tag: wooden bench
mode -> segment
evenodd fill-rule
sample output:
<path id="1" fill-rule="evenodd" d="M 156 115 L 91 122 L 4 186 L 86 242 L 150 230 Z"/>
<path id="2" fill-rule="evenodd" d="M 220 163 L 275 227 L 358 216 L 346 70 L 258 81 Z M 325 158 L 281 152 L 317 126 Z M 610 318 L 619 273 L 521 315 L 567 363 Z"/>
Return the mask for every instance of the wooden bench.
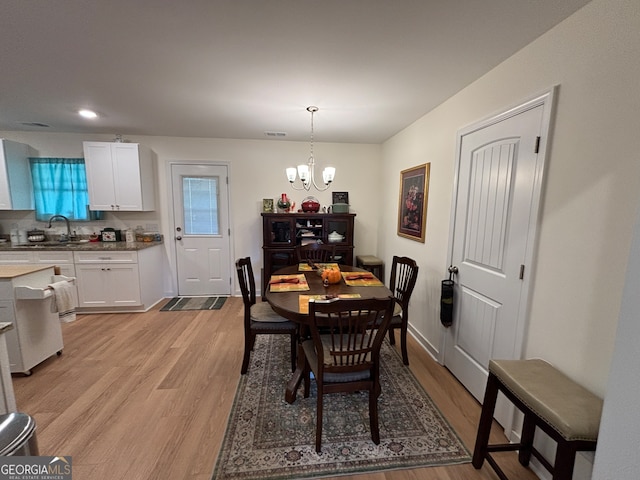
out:
<path id="1" fill-rule="evenodd" d="M 512 451 L 519 450 L 519 463 L 527 467 L 532 453 L 552 475 L 553 480 L 572 480 L 576 451 L 595 451 L 602 408 L 602 400 L 557 370 L 546 361 L 536 360 L 490 360 L 489 373 L 472 462 L 474 468 L 481 469 L 485 458 L 501 480 L 509 480 L 492 457 L 490 452 Z M 520 443 L 502 444 L 488 444 L 498 391 L 502 392 L 514 405 L 524 413 L 524 420 Z M 534 434 L 537 426 L 558 443 L 553 466 L 533 447 Z"/>

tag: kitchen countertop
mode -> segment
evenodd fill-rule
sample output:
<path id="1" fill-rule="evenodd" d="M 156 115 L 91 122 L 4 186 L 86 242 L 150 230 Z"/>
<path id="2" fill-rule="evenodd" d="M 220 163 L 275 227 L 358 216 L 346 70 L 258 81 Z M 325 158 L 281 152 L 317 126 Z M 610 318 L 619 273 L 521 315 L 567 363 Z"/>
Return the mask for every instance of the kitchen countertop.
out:
<path id="1" fill-rule="evenodd" d="M 14 245 L 9 242 L 0 243 L 0 252 L 7 251 L 53 250 L 84 251 L 137 251 L 163 244 L 163 241 L 154 241 L 152 242 L 135 242 L 131 243 L 123 242 L 95 242 L 73 243 L 49 242 L 34 243 L 26 245 Z"/>
<path id="2" fill-rule="evenodd" d="M 0 280 L 4 280 L 11 279 L 32 273 L 48 269 L 52 269 L 55 268 L 51 265 L 0 265 Z"/>

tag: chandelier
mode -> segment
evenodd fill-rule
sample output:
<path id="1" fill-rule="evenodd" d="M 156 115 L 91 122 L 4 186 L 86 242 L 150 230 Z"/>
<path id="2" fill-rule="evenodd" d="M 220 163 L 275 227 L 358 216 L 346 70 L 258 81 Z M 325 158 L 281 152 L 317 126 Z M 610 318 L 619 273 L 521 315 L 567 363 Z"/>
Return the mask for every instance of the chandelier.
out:
<path id="1" fill-rule="evenodd" d="M 313 153 L 313 145 L 314 123 L 313 124 L 314 113 L 318 111 L 318 107 L 310 106 L 306 109 L 311 113 L 311 130 L 310 155 L 307 164 L 298 165 L 297 169 L 293 167 L 286 168 L 286 175 L 292 187 L 296 190 L 310 190 L 312 184 L 319 192 L 328 189 L 329 185 L 333 180 L 335 176 L 335 167 L 327 167 L 323 170 L 322 175 L 324 186 L 320 188 L 316 182 L 314 169 L 315 167 L 315 161 Z M 296 172 L 302 183 L 301 187 L 294 184 L 296 178 Z"/>

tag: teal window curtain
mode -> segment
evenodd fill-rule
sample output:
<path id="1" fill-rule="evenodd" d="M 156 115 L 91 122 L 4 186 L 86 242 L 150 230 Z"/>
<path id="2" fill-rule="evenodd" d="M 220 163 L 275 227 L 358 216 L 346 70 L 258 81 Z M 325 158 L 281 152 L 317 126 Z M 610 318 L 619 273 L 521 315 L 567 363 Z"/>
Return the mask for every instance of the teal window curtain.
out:
<path id="1" fill-rule="evenodd" d="M 63 215 L 71 220 L 79 221 L 98 219 L 90 214 L 88 207 L 89 203 L 84 158 L 29 158 L 34 190 L 36 213 L 36 220 L 47 222 L 52 215 Z"/>

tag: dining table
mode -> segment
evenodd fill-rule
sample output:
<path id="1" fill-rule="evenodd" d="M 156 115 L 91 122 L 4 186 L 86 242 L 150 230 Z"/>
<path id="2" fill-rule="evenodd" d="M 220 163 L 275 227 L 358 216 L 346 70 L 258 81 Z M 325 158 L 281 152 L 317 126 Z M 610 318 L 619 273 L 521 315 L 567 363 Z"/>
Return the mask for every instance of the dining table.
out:
<path id="1" fill-rule="evenodd" d="M 298 324 L 299 328 L 296 368 L 287 384 L 285 395 L 285 400 L 290 404 L 295 401 L 298 388 L 302 382 L 305 363 L 305 355 L 302 347 L 301 340 L 308 331 L 308 327 L 311 321 L 308 306 L 309 300 L 320 301 L 330 298 L 357 298 L 361 299 L 386 298 L 393 295 L 389 288 L 384 285 L 383 279 L 379 279 L 370 272 L 354 266 L 342 265 L 338 266 L 341 272 L 341 278 L 339 283 L 324 285 L 320 273 L 323 267 L 338 265 L 300 263 L 282 268 L 274 272 L 269 281 L 265 297 L 267 301 L 278 314 Z"/>

